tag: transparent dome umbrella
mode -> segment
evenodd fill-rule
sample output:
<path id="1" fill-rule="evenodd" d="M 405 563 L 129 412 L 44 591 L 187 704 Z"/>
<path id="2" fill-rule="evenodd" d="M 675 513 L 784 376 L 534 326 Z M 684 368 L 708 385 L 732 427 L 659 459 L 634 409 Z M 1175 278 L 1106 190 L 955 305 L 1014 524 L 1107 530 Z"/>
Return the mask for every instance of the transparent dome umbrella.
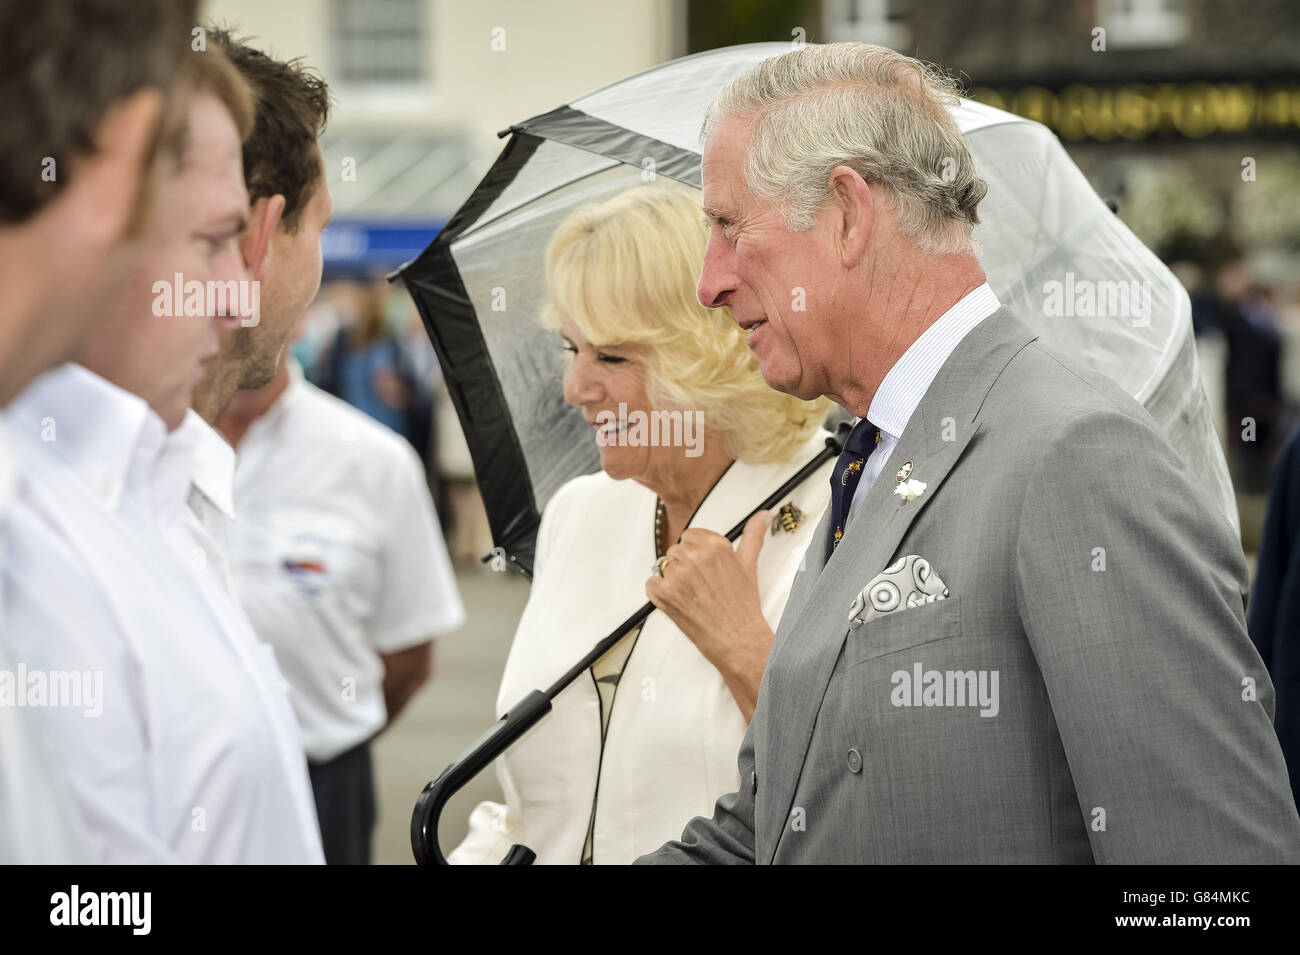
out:
<path id="1" fill-rule="evenodd" d="M 544 248 L 555 227 L 579 205 L 600 200 L 659 175 L 700 187 L 699 130 L 705 107 L 722 84 L 761 59 L 789 51 L 788 43 L 764 43 L 720 49 L 671 61 L 509 128 L 510 140 L 487 175 L 426 251 L 399 270 L 433 340 L 475 467 L 495 544 L 514 567 L 530 573 L 539 514 L 551 496 L 566 480 L 599 467 L 596 449 L 579 411 L 565 405 L 560 391 L 564 359 L 557 336 L 539 326 Z M 989 190 L 980 207 L 980 259 L 997 295 L 1048 344 L 1112 378 L 1147 409 L 1234 527 L 1238 518 L 1228 472 L 1199 373 L 1187 295 L 1171 271 L 1132 234 L 1095 193 L 1053 134 L 1041 125 L 965 99 L 953 111 Z"/>
<path id="2" fill-rule="evenodd" d="M 495 558 L 530 577 L 541 510 L 562 483 L 600 467 L 589 425 L 562 398 L 564 358 L 557 335 L 540 327 L 544 250 L 553 231 L 579 205 L 604 199 L 660 175 L 700 188 L 700 126 L 708 103 L 725 82 L 763 59 L 790 51 L 786 43 L 762 43 L 719 49 L 670 61 L 510 127 L 505 148 L 477 188 L 424 253 L 394 273 L 406 283 L 432 340 L 468 444 L 491 527 Z M 1040 124 L 964 99 L 951 109 L 988 189 L 976 231 L 980 260 L 998 297 L 1047 344 L 1111 378 L 1145 406 L 1209 496 L 1236 528 L 1237 510 L 1228 471 L 1200 376 L 1187 294 L 1171 271 L 1135 237 L 1096 194 L 1054 135 Z M 516 738 L 508 714 L 483 740 L 510 738 L 488 755 L 482 746 L 464 756 L 480 768 Z"/>

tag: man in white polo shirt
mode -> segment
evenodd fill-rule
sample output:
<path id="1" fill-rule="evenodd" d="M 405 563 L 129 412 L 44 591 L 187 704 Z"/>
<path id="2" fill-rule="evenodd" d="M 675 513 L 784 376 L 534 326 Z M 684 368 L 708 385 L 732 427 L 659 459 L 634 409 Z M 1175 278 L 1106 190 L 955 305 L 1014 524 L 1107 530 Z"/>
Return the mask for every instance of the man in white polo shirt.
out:
<path id="1" fill-rule="evenodd" d="M 88 327 L 98 320 L 96 304 L 121 281 L 120 252 L 131 243 L 153 156 L 175 72 L 188 43 L 195 4 L 160 0 L 95 0 L 73 12 L 58 4 L 0 6 L 0 201 L 0 399 L 3 406 L 37 375 L 67 359 Z M 84 823 L 60 762 L 49 758 L 52 731 L 44 708 L 57 701 L 39 698 L 40 681 L 63 674 L 38 673 L 8 638 L 0 604 L 0 863 L 83 863 L 94 859 Z M 0 421 L 0 564 L 7 560 L 8 513 L 22 465 Z"/>
<path id="2" fill-rule="evenodd" d="M 184 133 L 164 155 L 139 243 L 128 261 L 123 293 L 102 303 L 98 322 L 72 362 L 40 378 L 11 404 L 7 420 L 29 464 L 10 518 L 10 550 L 3 568 L 7 626 L 20 652 L 40 669 L 102 673 L 104 692 L 99 712 L 50 709 L 54 758 L 61 761 L 91 833 L 94 857 L 103 862 L 309 863 L 323 860 L 298 729 L 273 654 L 211 577 L 192 564 L 192 541 L 181 519 L 194 472 L 195 432 L 183 424 L 194 384 L 217 351 L 220 332 L 239 326 L 246 313 L 212 306 L 176 312 L 177 299 L 157 284 L 248 281 L 238 244 L 249 217 L 239 147 L 252 125 L 251 92 L 223 55 L 212 47 L 188 60 L 186 74 L 193 87 Z"/>
<path id="3" fill-rule="evenodd" d="M 0 5 L 0 289 L 0 407 L 41 372 L 68 358 L 87 327 L 98 319 L 96 305 L 121 278 L 114 256 L 134 237 L 133 223 L 153 162 L 151 143 L 156 137 L 177 66 L 188 47 L 195 3 L 166 0 L 96 0 L 72 14 L 61 5 Z M 0 625 L 0 864 L 81 863 L 94 860 L 88 837 L 61 763 L 50 758 L 51 732 L 43 706 L 31 706 L 30 694 L 48 674 L 33 672 Z M 0 422 L 0 559 L 5 559 L 6 518 L 20 471 L 20 463 Z M 93 14 L 93 32 L 85 27 Z"/>
<path id="4" fill-rule="evenodd" d="M 433 637 L 460 627 L 465 616 L 419 459 L 402 437 L 304 380 L 297 363 L 285 358 L 267 388 L 239 392 L 217 424 L 239 453 L 234 497 L 239 518 L 231 529 L 231 559 L 241 600 L 259 635 L 271 643 L 292 690 L 292 699 L 303 733 L 328 863 L 368 864 L 375 813 L 369 742 L 394 717 L 431 674 Z"/>
<path id="5" fill-rule="evenodd" d="M 324 80 L 300 60 L 280 61 L 233 37 L 226 29 L 208 28 L 208 42 L 221 48 L 255 93 L 255 122 L 242 150 L 244 176 L 250 203 L 250 225 L 240 240 L 240 252 L 252 278 L 259 283 L 259 315 L 251 325 L 230 330 L 221 340 L 219 352 L 194 390 L 187 426 L 198 436 L 194 480 L 185 517 L 194 539 L 193 562 L 211 574 L 228 594 L 238 599 L 228 559 L 229 524 L 236 519 L 233 498 L 235 452 L 213 426 L 238 389 L 262 388 L 272 379 L 290 334 L 318 291 L 322 272 L 321 235 L 332 216 L 332 204 L 318 140 L 329 118 L 329 90 Z"/>

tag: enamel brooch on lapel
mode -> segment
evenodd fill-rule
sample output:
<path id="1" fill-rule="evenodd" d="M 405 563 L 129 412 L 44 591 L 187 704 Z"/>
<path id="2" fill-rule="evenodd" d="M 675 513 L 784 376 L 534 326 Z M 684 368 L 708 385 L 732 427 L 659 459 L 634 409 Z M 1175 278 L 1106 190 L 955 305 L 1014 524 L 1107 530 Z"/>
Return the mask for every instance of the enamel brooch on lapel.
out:
<path id="1" fill-rule="evenodd" d="M 793 533 L 797 531 L 804 516 L 802 511 L 791 501 L 781 507 L 771 523 L 771 534 L 774 535 L 782 530 L 789 533 Z"/>
<path id="2" fill-rule="evenodd" d="M 913 461 L 906 461 L 897 473 L 896 478 L 899 483 L 894 492 L 903 499 L 904 503 L 911 501 L 918 497 L 923 493 L 927 486 L 925 482 L 909 479 L 913 469 Z"/>

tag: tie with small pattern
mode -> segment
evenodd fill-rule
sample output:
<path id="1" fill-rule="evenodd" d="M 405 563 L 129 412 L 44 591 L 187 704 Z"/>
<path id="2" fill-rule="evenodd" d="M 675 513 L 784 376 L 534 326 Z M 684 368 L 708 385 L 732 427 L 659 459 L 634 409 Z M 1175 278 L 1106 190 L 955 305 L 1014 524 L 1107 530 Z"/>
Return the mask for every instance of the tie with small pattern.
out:
<path id="1" fill-rule="evenodd" d="M 880 431 L 864 417 L 850 432 L 830 479 L 832 492 L 831 531 L 826 547 L 826 557 L 828 561 L 843 535 L 844 526 L 848 519 L 850 506 L 867 460 L 880 439 Z"/>

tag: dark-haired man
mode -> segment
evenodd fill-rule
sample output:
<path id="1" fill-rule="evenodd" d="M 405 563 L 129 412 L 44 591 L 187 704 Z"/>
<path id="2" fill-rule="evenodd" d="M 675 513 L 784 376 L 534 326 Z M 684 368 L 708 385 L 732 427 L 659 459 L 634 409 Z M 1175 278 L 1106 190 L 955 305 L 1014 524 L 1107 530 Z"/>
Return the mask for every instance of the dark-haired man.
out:
<path id="1" fill-rule="evenodd" d="M 325 81 L 298 60 L 280 62 L 220 29 L 209 29 L 208 40 L 222 48 L 254 92 L 256 103 L 254 130 L 243 146 L 243 166 L 250 204 L 250 224 L 239 245 L 252 278 L 261 282 L 260 313 L 254 325 L 232 331 L 223 338 L 220 354 L 194 392 L 193 407 L 208 423 L 214 422 L 239 388 L 261 388 L 272 379 L 289 335 L 319 289 L 322 270 L 320 239 L 333 210 L 318 140 L 328 121 L 329 91 Z"/>
<path id="2" fill-rule="evenodd" d="M 249 224 L 238 245 L 251 279 L 258 284 L 259 313 L 241 327 L 223 333 L 218 352 L 192 393 L 193 429 L 198 440 L 194 479 L 185 519 L 205 564 L 230 596 L 236 595 L 227 553 L 227 525 L 235 517 L 232 502 L 235 456 L 229 444 L 211 427 L 239 389 L 264 387 L 273 377 L 290 333 L 318 291 L 322 272 L 321 236 L 331 217 L 332 207 L 318 141 L 329 117 L 329 90 L 323 79 L 299 60 L 285 62 L 266 55 L 224 29 L 209 28 L 208 41 L 223 50 L 255 95 L 254 129 L 242 145 L 242 161 L 250 205 Z"/>
<path id="3" fill-rule="evenodd" d="M 84 330 L 100 316 L 95 306 L 123 280 L 115 258 L 141 214 L 140 199 L 159 142 L 169 137 L 160 119 L 183 112 L 183 97 L 171 94 L 177 68 L 187 47 L 197 8 L 197 0 L 84 0 L 80 3 L 0 4 L 0 288 L 0 406 L 4 405 L 37 374 L 68 357 Z M 0 703 L 0 864 L 79 862 L 93 858 L 86 831 L 58 761 L 50 759 L 46 712 L 5 697 Z M 0 630 L 0 674 L 15 693 L 26 693 L 30 684 L 15 679 L 28 665 Z M 17 463 L 0 431 L 0 518 L 6 513 L 17 478 Z"/>
<path id="4" fill-rule="evenodd" d="M 286 340 L 318 290 L 322 269 L 320 238 L 332 207 L 317 139 L 327 120 L 328 93 L 323 81 L 297 61 L 281 62 L 216 29 L 209 38 L 225 50 L 259 98 L 254 131 L 243 146 L 244 172 L 251 203 L 251 224 L 240 245 L 250 274 L 260 280 L 261 313 L 256 324 L 227 332 L 215 364 L 195 392 L 193 409 L 220 429 L 240 450 L 239 483 L 234 482 L 234 452 L 222 436 L 205 427 L 186 520 L 209 571 L 238 596 L 261 638 L 270 643 L 289 684 L 303 736 L 326 861 L 332 864 L 368 864 L 375 809 L 369 742 L 431 676 L 433 636 L 460 626 L 464 615 L 419 460 L 399 437 L 301 380 L 301 371 L 284 355 Z M 238 507 L 242 519 L 232 531 L 228 525 Z M 329 571 L 303 575 L 306 565 Z"/>
<path id="5" fill-rule="evenodd" d="M 94 307 L 122 278 L 104 259 L 141 217 L 141 186 L 162 140 L 173 142 L 183 99 L 169 95 L 179 61 L 186 51 L 197 4 L 194 0 L 89 0 L 79 3 L 0 4 L 0 228 L 0 282 L 6 293 L 0 320 L 0 406 L 6 404 L 35 374 L 68 358 L 83 332 L 98 320 Z M 160 119 L 169 120 L 167 131 L 160 129 Z"/>
<path id="6" fill-rule="evenodd" d="M 240 150 L 253 125 L 252 92 L 221 51 L 211 44 L 188 59 L 185 75 L 193 80 L 179 152 L 162 156 L 138 245 L 127 258 L 123 292 L 99 305 L 99 322 L 78 349 L 76 360 L 39 378 L 11 404 L 7 420 L 29 461 L 11 515 L 10 558 L 3 567 L 9 634 L 30 660 L 48 672 L 90 673 L 105 689 L 93 711 L 51 708 L 52 758 L 61 760 L 90 833 L 93 858 L 102 862 L 310 863 L 322 861 L 320 842 L 299 732 L 275 660 L 239 610 L 205 572 L 181 519 L 193 477 L 196 440 L 189 407 L 194 385 L 218 352 L 220 334 L 250 316 L 248 275 L 239 247 L 249 217 Z"/>

